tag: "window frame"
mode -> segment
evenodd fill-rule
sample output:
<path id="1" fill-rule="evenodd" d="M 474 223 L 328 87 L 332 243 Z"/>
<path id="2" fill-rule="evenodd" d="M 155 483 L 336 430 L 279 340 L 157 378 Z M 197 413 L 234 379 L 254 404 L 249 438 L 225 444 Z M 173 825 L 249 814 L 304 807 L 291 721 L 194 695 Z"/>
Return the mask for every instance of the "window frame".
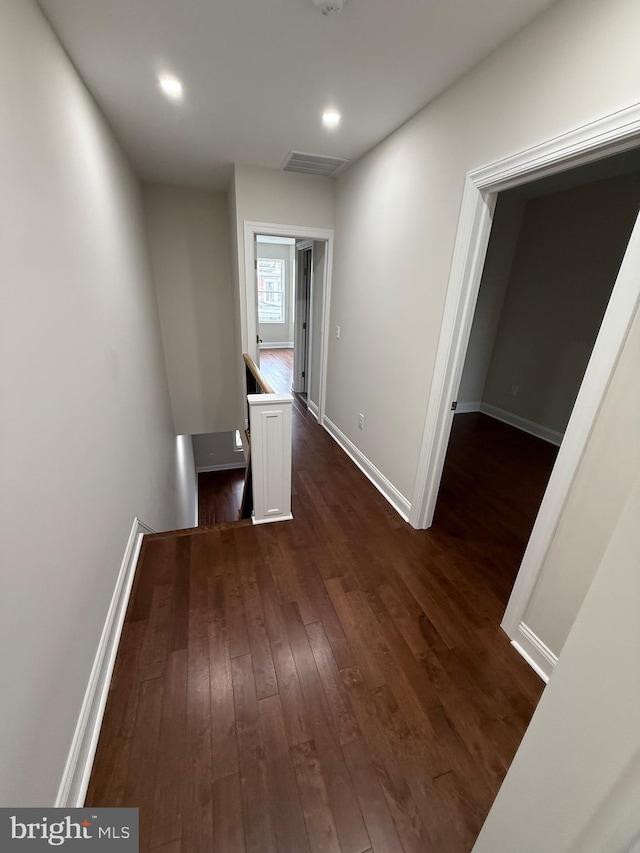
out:
<path id="1" fill-rule="evenodd" d="M 286 307 L 286 263 L 284 258 L 270 258 L 258 257 L 256 265 L 256 283 L 258 318 L 258 323 L 284 325 L 287 323 Z M 261 263 L 274 264 L 278 264 L 280 269 L 280 291 L 274 290 L 269 291 L 260 287 L 261 274 L 260 269 Z M 260 294 L 269 292 L 274 293 L 279 293 L 281 297 L 279 319 L 263 319 L 261 315 Z"/>

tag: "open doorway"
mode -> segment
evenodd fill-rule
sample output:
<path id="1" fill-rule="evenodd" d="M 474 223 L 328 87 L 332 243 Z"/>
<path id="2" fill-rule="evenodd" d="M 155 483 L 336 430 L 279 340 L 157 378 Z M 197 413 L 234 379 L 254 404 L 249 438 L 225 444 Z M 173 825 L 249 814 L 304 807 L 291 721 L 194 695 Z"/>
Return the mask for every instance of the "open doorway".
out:
<path id="1" fill-rule="evenodd" d="M 296 279 L 296 259 L 295 238 L 257 234 L 256 239 L 256 287 L 260 365 L 261 371 L 274 390 L 279 393 L 288 393 L 292 390 L 296 319 L 295 283 Z"/>
<path id="2" fill-rule="evenodd" d="M 457 401 L 433 528 L 473 540 L 496 571 L 501 596 L 506 605 L 565 431 L 624 255 L 640 202 L 640 174 L 634 173 L 589 183 L 589 169 L 578 175 L 566 175 L 552 184 L 532 185 L 499 194 Z M 572 187 L 557 187 L 570 180 L 585 182 Z"/>
<path id="3" fill-rule="evenodd" d="M 333 232 L 323 229 L 244 222 L 245 251 L 245 298 L 246 314 L 242 318 L 242 332 L 246 352 L 258 363 L 265 378 L 276 392 L 296 394 L 316 419 L 321 420 L 324 404 L 327 351 L 327 336 L 330 296 Z"/>
<path id="4" fill-rule="evenodd" d="M 594 346 L 607 338 L 603 317 L 610 320 L 628 276 L 620 272 L 640 206 L 640 157 L 637 149 L 499 194 L 461 379 L 433 528 L 456 529 L 456 517 L 483 523 L 475 531 L 472 524 L 457 535 L 488 538 L 499 561 L 505 557 L 507 542 L 511 547 L 506 594 L 515 579 L 536 518 L 557 451 L 570 422 L 578 394 L 584 395 L 583 379 L 589 364 L 592 375 Z M 540 668 L 544 677 L 554 662 L 550 655 Z M 452 512 L 451 495 L 457 492 L 459 513 Z"/>
<path id="5" fill-rule="evenodd" d="M 314 416 L 319 420 L 320 401 L 322 382 L 322 353 L 325 330 L 324 325 L 324 310 L 327 279 L 327 242 L 315 240 L 298 240 L 296 244 L 296 267 L 295 306 L 297 319 L 294 337 L 295 341 L 292 391 Z"/>
<path id="6" fill-rule="evenodd" d="M 640 143 L 640 127 L 634 107 L 612 114 L 467 173 L 444 311 L 409 516 L 410 524 L 420 530 L 432 525 L 453 417 L 452 401 L 456 401 L 491 228 L 498 193 L 587 164 L 603 166 L 620 153 L 636 157 Z M 570 496 L 584 453 L 589 451 L 594 426 L 621 359 L 628 363 L 626 344 L 640 301 L 640 224 L 636 223 L 571 417 L 500 626 L 527 660 L 539 652 L 549 673 L 555 662 L 529 635 L 524 619 L 565 511 L 576 510 Z M 587 586 L 575 591 L 573 605 L 562 608 L 560 630 L 569 630 L 588 584 L 587 574 Z"/>

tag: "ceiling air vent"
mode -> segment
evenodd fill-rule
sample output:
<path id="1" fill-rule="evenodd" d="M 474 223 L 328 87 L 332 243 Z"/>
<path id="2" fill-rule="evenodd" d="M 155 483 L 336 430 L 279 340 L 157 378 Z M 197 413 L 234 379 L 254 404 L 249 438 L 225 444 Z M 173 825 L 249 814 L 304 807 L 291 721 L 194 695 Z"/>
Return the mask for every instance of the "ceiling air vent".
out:
<path id="1" fill-rule="evenodd" d="M 348 159 L 291 151 L 288 156 L 283 168 L 286 171 L 317 175 L 327 177 L 332 177 L 349 161 Z"/>

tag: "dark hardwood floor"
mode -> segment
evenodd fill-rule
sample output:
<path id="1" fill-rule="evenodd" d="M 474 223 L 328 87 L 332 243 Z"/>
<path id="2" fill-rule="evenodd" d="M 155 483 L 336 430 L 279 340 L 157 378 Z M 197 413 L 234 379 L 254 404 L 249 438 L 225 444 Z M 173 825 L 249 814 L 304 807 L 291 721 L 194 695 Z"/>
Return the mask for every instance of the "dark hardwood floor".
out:
<path id="1" fill-rule="evenodd" d="M 229 470 L 199 473 L 198 478 L 198 508 L 200 525 L 210 525 L 238 520 L 242 497 L 245 474 L 245 468 L 238 468 Z"/>
<path id="2" fill-rule="evenodd" d="M 276 392 L 283 393 L 289 393 L 291 390 L 293 374 L 293 349 L 260 349 L 260 371 L 271 385 Z"/>
<path id="3" fill-rule="evenodd" d="M 505 605 L 516 577 L 533 524 L 558 452 L 557 447 L 480 413 L 456 414 L 451 435 L 433 527 L 429 532 L 431 539 L 445 549 L 450 547 L 463 552 L 478 570 L 485 571 L 488 582 L 493 585 Z"/>
<path id="4" fill-rule="evenodd" d="M 465 853 L 470 850 L 542 692 L 542 682 L 512 648 L 498 626 L 550 463 L 548 447 L 535 439 L 522 441 L 511 429 L 476 416 L 458 416 L 435 527 L 419 533 L 403 522 L 323 429 L 297 406 L 294 421 L 293 521 L 269 525 L 233 524 L 209 530 L 146 537 L 127 615 L 86 803 L 93 806 L 136 806 L 140 808 L 141 850 L 169 853 L 306 853 Z M 497 451 L 490 462 L 468 446 L 483 436 Z"/>

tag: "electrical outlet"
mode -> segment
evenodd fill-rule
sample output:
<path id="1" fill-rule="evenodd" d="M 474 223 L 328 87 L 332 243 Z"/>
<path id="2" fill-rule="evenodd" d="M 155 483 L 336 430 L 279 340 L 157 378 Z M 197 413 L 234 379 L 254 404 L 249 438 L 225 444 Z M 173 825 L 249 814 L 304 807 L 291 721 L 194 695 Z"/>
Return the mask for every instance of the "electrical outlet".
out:
<path id="1" fill-rule="evenodd" d="M 336 339 L 340 339 L 341 335 L 341 329 L 340 325 L 337 325 L 336 328 Z"/>
<path id="2" fill-rule="evenodd" d="M 365 420 L 364 416 L 361 412 L 358 417 L 358 426 L 361 431 L 364 427 L 364 424 Z"/>
<path id="3" fill-rule="evenodd" d="M 511 396 L 517 397 L 516 396 L 518 395 L 519 387 L 518 385 L 514 384 L 511 387 L 510 392 Z"/>

